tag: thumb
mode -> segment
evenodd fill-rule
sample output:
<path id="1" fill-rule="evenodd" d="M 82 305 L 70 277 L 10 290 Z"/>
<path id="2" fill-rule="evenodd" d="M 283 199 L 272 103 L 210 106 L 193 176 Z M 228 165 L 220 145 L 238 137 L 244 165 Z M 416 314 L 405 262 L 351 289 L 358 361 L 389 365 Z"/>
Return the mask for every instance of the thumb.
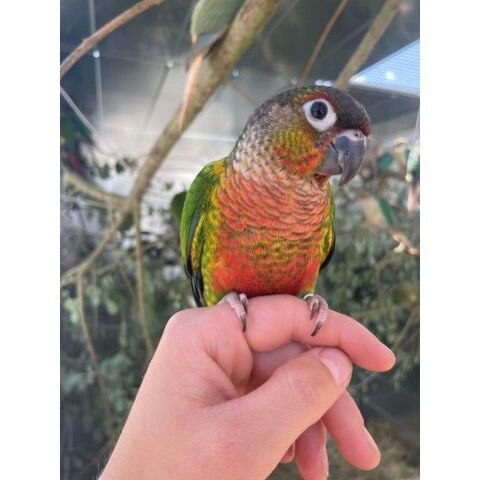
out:
<path id="1" fill-rule="evenodd" d="M 289 361 L 277 369 L 267 382 L 252 392 L 231 402 L 238 424 L 243 419 L 244 424 L 249 426 L 242 435 L 246 443 L 257 449 L 268 444 L 267 453 L 279 455 L 278 461 L 288 448 L 302 432 L 321 418 L 333 404 L 344 390 L 351 378 L 352 364 L 349 358 L 341 351 L 335 348 L 313 348 L 307 352 Z"/>

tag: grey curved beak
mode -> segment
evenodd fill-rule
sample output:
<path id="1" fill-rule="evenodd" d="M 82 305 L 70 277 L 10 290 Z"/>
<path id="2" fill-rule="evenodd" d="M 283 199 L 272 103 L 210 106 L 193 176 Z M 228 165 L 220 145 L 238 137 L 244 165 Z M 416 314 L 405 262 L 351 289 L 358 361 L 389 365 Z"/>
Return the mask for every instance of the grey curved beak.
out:
<path id="1" fill-rule="evenodd" d="M 358 172 L 362 164 L 366 149 L 366 137 L 360 130 L 350 130 L 340 133 L 330 145 L 326 152 L 322 163 L 316 173 L 320 175 L 326 175 L 328 176 L 341 174 L 339 185 L 343 185 L 349 182 Z"/>

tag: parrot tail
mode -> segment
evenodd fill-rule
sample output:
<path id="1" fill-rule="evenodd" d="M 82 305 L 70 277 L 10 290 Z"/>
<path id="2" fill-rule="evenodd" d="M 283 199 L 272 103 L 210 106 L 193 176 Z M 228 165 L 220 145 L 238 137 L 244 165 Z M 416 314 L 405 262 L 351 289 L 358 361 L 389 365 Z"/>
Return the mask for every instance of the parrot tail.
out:
<path id="1" fill-rule="evenodd" d="M 180 125 L 183 126 L 187 109 L 189 105 L 190 100 L 200 72 L 203 59 L 205 55 L 202 51 L 191 61 L 189 70 L 187 74 L 187 78 L 186 85 L 184 91 L 183 99 L 180 116 Z"/>

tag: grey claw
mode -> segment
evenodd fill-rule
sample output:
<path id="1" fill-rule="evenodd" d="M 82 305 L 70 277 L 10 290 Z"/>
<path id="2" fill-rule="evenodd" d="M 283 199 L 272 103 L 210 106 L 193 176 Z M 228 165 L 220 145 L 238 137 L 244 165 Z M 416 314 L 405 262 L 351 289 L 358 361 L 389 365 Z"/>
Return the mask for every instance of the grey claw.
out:
<path id="1" fill-rule="evenodd" d="M 248 312 L 248 299 L 246 295 L 242 293 L 238 295 L 238 297 L 243 306 L 245 310 L 245 314 L 249 313 Z"/>
<path id="2" fill-rule="evenodd" d="M 238 294 L 237 292 L 232 292 L 223 297 L 219 303 L 228 303 L 242 323 L 242 332 L 246 332 L 247 323 L 248 299 L 246 295 L 242 293 Z"/>
<path id="3" fill-rule="evenodd" d="M 316 323 L 313 331 L 311 335 L 312 337 L 316 335 L 325 322 L 328 312 L 328 304 L 321 296 L 312 294 L 306 294 L 303 299 L 307 302 L 311 312 L 310 319 L 316 319 Z"/>

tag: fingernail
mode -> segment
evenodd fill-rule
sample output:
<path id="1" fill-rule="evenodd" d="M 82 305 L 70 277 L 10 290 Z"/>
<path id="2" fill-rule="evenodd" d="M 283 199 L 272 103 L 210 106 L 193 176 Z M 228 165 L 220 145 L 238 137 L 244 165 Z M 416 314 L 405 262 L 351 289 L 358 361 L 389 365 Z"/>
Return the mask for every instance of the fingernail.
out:
<path id="1" fill-rule="evenodd" d="M 322 362 L 330 372 L 335 381 L 338 386 L 343 387 L 347 385 L 351 377 L 352 370 L 352 366 L 351 362 L 345 354 L 339 350 L 334 348 L 325 348 L 317 353 Z"/>
<path id="2" fill-rule="evenodd" d="M 292 457 L 296 456 L 295 455 L 295 443 L 293 443 L 289 448 L 287 452 L 287 456 L 288 455 Z"/>
<path id="3" fill-rule="evenodd" d="M 326 447 L 324 447 L 323 449 L 322 447 L 321 458 L 321 462 L 324 470 L 325 478 L 328 478 L 329 474 L 329 464 L 328 455 Z"/>
<path id="4" fill-rule="evenodd" d="M 377 446 L 375 441 L 365 426 L 364 428 L 364 432 L 365 438 L 367 441 L 372 450 L 373 450 L 378 453 L 379 456 L 380 454 L 380 452 L 378 446 Z"/>
<path id="5" fill-rule="evenodd" d="M 292 462 L 295 457 L 295 444 L 296 443 L 292 444 L 283 456 L 280 462 L 283 463 L 288 463 Z"/>
<path id="6" fill-rule="evenodd" d="M 396 360 L 396 356 L 394 352 L 388 347 L 384 345 L 387 353 L 390 357 L 391 361 L 391 365 L 390 368 L 394 368 L 393 367 L 395 364 Z"/>

